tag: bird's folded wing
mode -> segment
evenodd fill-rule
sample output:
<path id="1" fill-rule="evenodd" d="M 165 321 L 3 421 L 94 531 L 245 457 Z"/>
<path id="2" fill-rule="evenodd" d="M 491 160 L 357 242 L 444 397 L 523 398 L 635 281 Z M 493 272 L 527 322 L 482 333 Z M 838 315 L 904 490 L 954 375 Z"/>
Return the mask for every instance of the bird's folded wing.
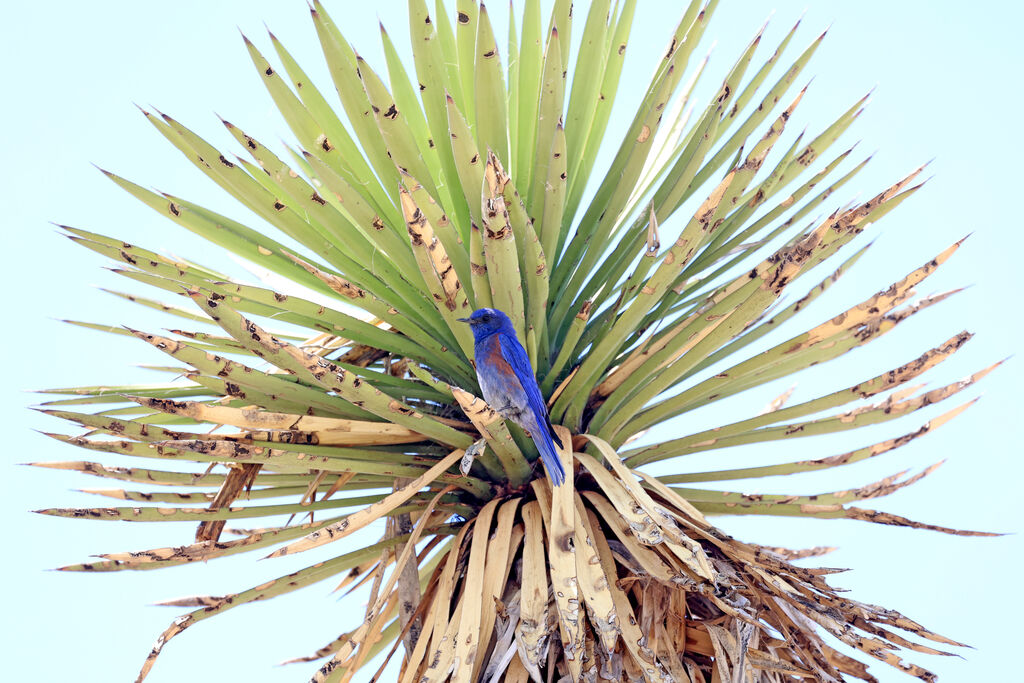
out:
<path id="1" fill-rule="evenodd" d="M 498 338 L 502 355 L 512 369 L 523 388 L 527 396 L 531 413 L 541 429 L 547 429 L 555 442 L 562 446 L 560 439 L 551 427 L 545 402 L 535 378 L 534 372 L 525 350 L 517 340 L 504 333 L 499 333 Z"/>

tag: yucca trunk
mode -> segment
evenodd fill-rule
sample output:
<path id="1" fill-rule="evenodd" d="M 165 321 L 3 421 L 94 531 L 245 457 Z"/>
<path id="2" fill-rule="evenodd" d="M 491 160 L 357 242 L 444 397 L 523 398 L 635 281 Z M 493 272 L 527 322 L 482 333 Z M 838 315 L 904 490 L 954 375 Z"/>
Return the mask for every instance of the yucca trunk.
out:
<path id="1" fill-rule="evenodd" d="M 185 308 L 124 293 L 123 297 L 208 327 L 164 336 L 129 328 L 94 327 L 136 337 L 173 357 L 180 380 L 150 387 L 110 386 L 51 390 L 74 397 L 48 402 L 46 412 L 85 427 L 85 435 L 53 437 L 96 452 L 197 465 L 192 472 L 74 462 L 36 464 L 162 488 L 92 492 L 132 502 L 132 507 L 41 510 L 65 517 L 199 522 L 192 544 L 104 556 L 63 570 L 116 571 L 178 565 L 256 549 L 273 558 L 336 542 L 386 517 L 387 532 L 369 548 L 341 544 L 335 557 L 232 595 L 174 601 L 192 608 L 161 635 L 138 677 L 144 679 L 166 642 L 201 619 L 326 580 L 372 587 L 362 623 L 299 661 L 325 660 L 313 681 L 349 681 L 379 653 L 401 654 L 400 681 L 707 681 L 873 680 L 864 662 L 836 651 L 821 634 L 927 681 L 934 677 L 899 654 L 958 645 L 896 612 L 841 596 L 826 581 L 832 571 L 793 564 L 824 551 L 792 551 L 734 539 L 708 519 L 723 513 L 854 519 L 965 534 L 854 505 L 914 483 L 932 470 L 817 495 L 747 494 L 698 487 L 706 483 L 816 471 L 881 456 L 933 430 L 967 407 L 961 404 L 900 437 L 809 460 L 744 468 L 651 474 L 643 466 L 698 452 L 848 430 L 901 417 L 958 394 L 993 369 L 924 393 L 911 383 L 969 340 L 967 331 L 892 364 L 894 369 L 790 406 L 782 395 L 765 411 L 724 425 L 678 428 L 665 440 L 646 433 L 666 421 L 839 356 L 875 340 L 951 292 L 913 301 L 914 288 L 957 250 L 959 241 L 888 287 L 793 337 L 775 332 L 850 269 L 866 248 L 832 257 L 918 189 L 919 168 L 863 203 L 852 203 L 801 226 L 865 165 L 830 149 L 860 113 L 860 99 L 808 141 L 787 129 L 807 88 L 792 94 L 823 34 L 781 70 L 795 27 L 756 71 L 749 70 L 761 38 L 756 35 L 709 102 L 686 107 L 703 64 L 687 69 L 717 2 L 690 2 L 622 140 L 607 130 L 636 2 L 597 0 L 573 16 L 571 2 L 558 0 L 545 24 L 538 1 L 528 0 L 500 49 L 484 6 L 458 0 L 454 19 L 409 0 L 415 75 L 406 72 L 385 32 L 386 80 L 356 53 L 318 2 L 310 11 L 342 108 L 337 112 L 272 34 L 281 72 L 246 38 L 255 67 L 296 138 L 285 160 L 232 123 L 223 123 L 253 160 L 233 160 L 168 115 L 143 114 L 206 175 L 282 234 L 276 238 L 178 197 L 153 192 L 109 172 L 113 182 L 179 225 L 301 287 L 261 287 L 80 228 L 64 227 L 73 241 L 116 260 L 123 276 L 189 299 Z M 480 399 L 470 330 L 456 320 L 485 305 L 507 312 L 527 350 L 562 444 L 566 484 L 551 486 L 530 437 Z M 230 529 L 234 520 L 282 516 L 266 528 Z M 618 144 L 608 168 L 595 172 L 599 148 Z M 827 260 L 830 271 L 817 283 L 803 277 Z M 583 10 L 581 52 L 569 52 Z M 104 406 L 98 413 L 76 412 L 84 404 Z"/>

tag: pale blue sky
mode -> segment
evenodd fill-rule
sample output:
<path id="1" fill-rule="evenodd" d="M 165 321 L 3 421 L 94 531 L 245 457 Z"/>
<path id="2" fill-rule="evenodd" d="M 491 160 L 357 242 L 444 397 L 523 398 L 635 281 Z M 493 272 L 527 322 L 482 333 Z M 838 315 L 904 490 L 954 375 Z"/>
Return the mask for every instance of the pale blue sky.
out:
<path id="1" fill-rule="evenodd" d="M 0 111 L 5 281 L 11 324 L 2 338 L 8 368 L 2 403 L 8 422 L 2 481 L 9 538 L 4 562 L 7 594 L 0 677 L 11 681 L 65 677 L 84 682 L 131 681 L 156 636 L 180 610 L 147 606 L 161 599 L 239 590 L 312 562 L 307 556 L 257 563 L 250 555 L 155 572 L 79 575 L 44 571 L 97 553 L 187 543 L 193 527 L 70 521 L 32 515 L 26 510 L 54 506 L 96 506 L 104 502 L 69 489 L 107 485 L 96 479 L 14 466 L 24 461 L 85 459 L 87 453 L 52 441 L 30 430 L 63 430 L 63 424 L 25 409 L 37 399 L 24 390 L 80 384 L 162 380 L 132 364 L 164 361 L 140 343 L 62 325 L 57 317 L 159 329 L 169 321 L 88 286 L 129 287 L 102 267 L 110 264 L 58 236 L 49 221 L 66 223 L 216 265 L 226 262 L 205 245 L 123 193 L 90 166 L 92 162 L 134 180 L 243 218 L 247 216 L 152 129 L 131 103 L 156 106 L 225 148 L 236 151 L 213 111 L 268 142 L 292 139 L 256 76 L 235 26 L 270 53 L 264 21 L 325 91 L 330 89 L 303 1 L 17 3 L 6 8 L 0 30 L 7 97 Z M 794 120 L 816 132 L 877 83 L 871 104 L 845 139 L 865 155 L 879 149 L 869 167 L 834 199 L 836 207 L 859 193 L 865 198 L 933 156 L 928 186 L 863 236 L 878 241 L 853 271 L 790 328 L 811 326 L 893 282 L 970 231 L 972 238 L 920 291 L 925 294 L 965 285 L 974 286 L 835 367 L 819 368 L 799 379 L 797 395 L 807 398 L 906 361 L 965 328 L 978 334 L 965 349 L 925 379 L 937 387 L 1014 353 L 1019 349 L 1018 265 L 1022 249 L 1017 152 L 1013 146 L 1024 105 L 1020 89 L 1022 9 L 1018 3 L 995 2 L 978 11 L 956 2 L 723 1 L 705 39 L 718 41 L 703 83 L 714 88 L 742 46 L 775 7 L 761 54 L 766 55 L 806 8 L 791 55 L 834 21 L 830 34 L 804 74 L 816 77 Z M 1021 537 L 971 539 L 849 522 L 722 518 L 718 524 L 739 538 L 792 547 L 840 546 L 821 563 L 854 569 L 832 580 L 863 601 L 895 608 L 935 630 L 974 645 L 962 658 L 908 657 L 940 674 L 941 681 L 1003 680 L 1017 663 L 1020 566 L 1024 559 Z M 985 397 L 954 422 L 883 459 L 802 479 L 779 479 L 751 485 L 764 492 L 815 492 L 860 486 L 893 472 L 949 461 L 920 484 L 868 505 L 941 525 L 1012 532 L 1021 528 L 1020 359 L 1013 359 L 968 394 Z M 282 659 L 306 654 L 351 626 L 363 609 L 359 599 L 338 602 L 329 581 L 276 601 L 240 608 L 192 629 L 169 645 L 148 680 L 306 681 L 311 666 L 274 667 Z M 638 11 L 617 112 L 635 103 L 678 16 L 677 3 L 644 1 Z M 407 41 L 405 2 L 328 2 L 326 7 L 362 55 L 382 68 L 377 25 L 378 13 L 401 50 Z M 717 454 L 723 465 L 827 455 L 913 430 L 940 408 L 885 427 L 752 452 Z M 882 682 L 912 680 L 878 662 L 870 668 Z M 742 399 L 760 406 L 790 383 Z M 504 37 L 505 12 L 498 2 L 491 10 Z M 611 134 L 621 133 L 626 122 L 615 116 Z"/>

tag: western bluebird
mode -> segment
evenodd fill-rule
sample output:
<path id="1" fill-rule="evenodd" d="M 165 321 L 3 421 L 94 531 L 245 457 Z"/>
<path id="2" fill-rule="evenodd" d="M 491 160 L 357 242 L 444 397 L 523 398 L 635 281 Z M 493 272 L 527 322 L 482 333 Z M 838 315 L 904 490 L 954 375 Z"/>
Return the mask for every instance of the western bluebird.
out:
<path id="1" fill-rule="evenodd" d="M 478 379 L 486 402 L 505 418 L 513 421 L 529 432 L 538 447 L 543 462 L 554 485 L 559 486 L 565 479 L 565 473 L 554 444 L 563 445 L 550 424 L 547 408 L 525 350 L 518 340 L 511 321 L 504 312 L 491 308 L 482 308 L 473 312 L 470 317 L 459 320 L 470 324 L 475 340 L 474 352 Z"/>

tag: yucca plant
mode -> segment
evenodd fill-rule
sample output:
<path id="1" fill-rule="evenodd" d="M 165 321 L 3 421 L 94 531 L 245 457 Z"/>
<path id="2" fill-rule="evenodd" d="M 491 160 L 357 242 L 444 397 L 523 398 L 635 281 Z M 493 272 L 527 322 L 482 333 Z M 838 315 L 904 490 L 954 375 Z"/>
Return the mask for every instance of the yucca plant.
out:
<path id="1" fill-rule="evenodd" d="M 536 0 L 527 0 L 501 51 L 484 5 L 458 0 L 454 18 L 409 0 L 414 69 L 407 72 L 385 32 L 386 80 L 359 56 L 318 2 L 310 13 L 342 107 L 336 110 L 272 34 L 281 71 L 246 39 L 252 61 L 297 140 L 283 158 L 230 122 L 223 122 L 251 160 L 220 151 L 170 116 L 144 110 L 151 123 L 196 166 L 275 230 L 266 233 L 179 197 L 153 192 L 109 172 L 111 180 L 180 226 L 296 285 L 252 286 L 205 267 L 82 229 L 64 226 L 71 240 L 119 262 L 118 274 L 192 301 L 180 306 L 126 293 L 120 296 L 205 327 L 159 335 L 131 328 L 99 328 L 137 337 L 174 358 L 166 385 L 59 388 L 45 411 L 86 428 L 85 434 L 52 437 L 96 452 L 196 465 L 189 471 L 78 461 L 36 464 L 159 488 L 92 492 L 131 502 L 129 507 L 43 510 L 65 517 L 199 522 L 193 543 L 110 555 L 65 570 L 98 572 L 174 566 L 254 550 L 275 558 L 337 541 L 386 518 L 385 536 L 367 548 L 341 544 L 335 557 L 231 595 L 175 601 L 192 609 L 160 635 L 138 678 L 143 679 L 168 641 L 200 620 L 324 580 L 372 587 L 363 622 L 299 661 L 325 660 L 314 681 L 348 681 L 381 652 L 384 665 L 402 648 L 399 681 L 596 680 L 694 681 L 874 680 L 864 662 L 835 650 L 823 634 L 926 681 L 934 677 L 899 654 L 960 645 L 891 610 L 841 597 L 825 580 L 830 571 L 793 564 L 819 551 L 794 551 L 737 540 L 708 520 L 719 513 L 854 519 L 967 534 L 856 506 L 916 482 L 931 470 L 820 495 L 744 494 L 701 487 L 706 484 L 821 470 L 883 455 L 938 427 L 966 407 L 962 404 L 899 437 L 811 460 L 737 469 L 644 471 L 644 466 L 703 451 L 832 433 L 892 420 L 954 396 L 993 368 L 925 393 L 911 382 L 955 353 L 971 336 L 966 331 L 894 364 L 893 370 L 792 406 L 782 395 L 764 413 L 643 436 L 659 424 L 862 347 L 950 293 L 914 300 L 914 287 L 952 255 L 959 242 L 857 305 L 766 349 L 757 343 L 810 304 L 864 253 L 834 254 L 916 191 L 920 168 L 864 202 L 833 208 L 829 199 L 866 164 L 831 148 L 859 115 L 862 99 L 812 136 L 785 133 L 803 94 L 801 74 L 824 35 L 788 62 L 783 57 L 797 27 L 754 69 L 759 33 L 737 60 L 709 102 L 689 102 L 702 65 L 689 65 L 717 2 L 690 2 L 622 140 L 605 136 L 637 2 L 596 0 L 574 19 L 571 2 L 558 0 L 546 21 Z M 482 306 L 508 312 L 532 362 L 562 443 L 567 482 L 554 488 L 543 476 L 531 438 L 483 403 L 472 364 L 472 334 L 457 319 Z M 229 522 L 269 517 L 266 528 L 227 528 Z M 598 177 L 598 152 L 608 144 L 615 153 Z M 580 53 L 569 51 L 581 14 Z"/>

